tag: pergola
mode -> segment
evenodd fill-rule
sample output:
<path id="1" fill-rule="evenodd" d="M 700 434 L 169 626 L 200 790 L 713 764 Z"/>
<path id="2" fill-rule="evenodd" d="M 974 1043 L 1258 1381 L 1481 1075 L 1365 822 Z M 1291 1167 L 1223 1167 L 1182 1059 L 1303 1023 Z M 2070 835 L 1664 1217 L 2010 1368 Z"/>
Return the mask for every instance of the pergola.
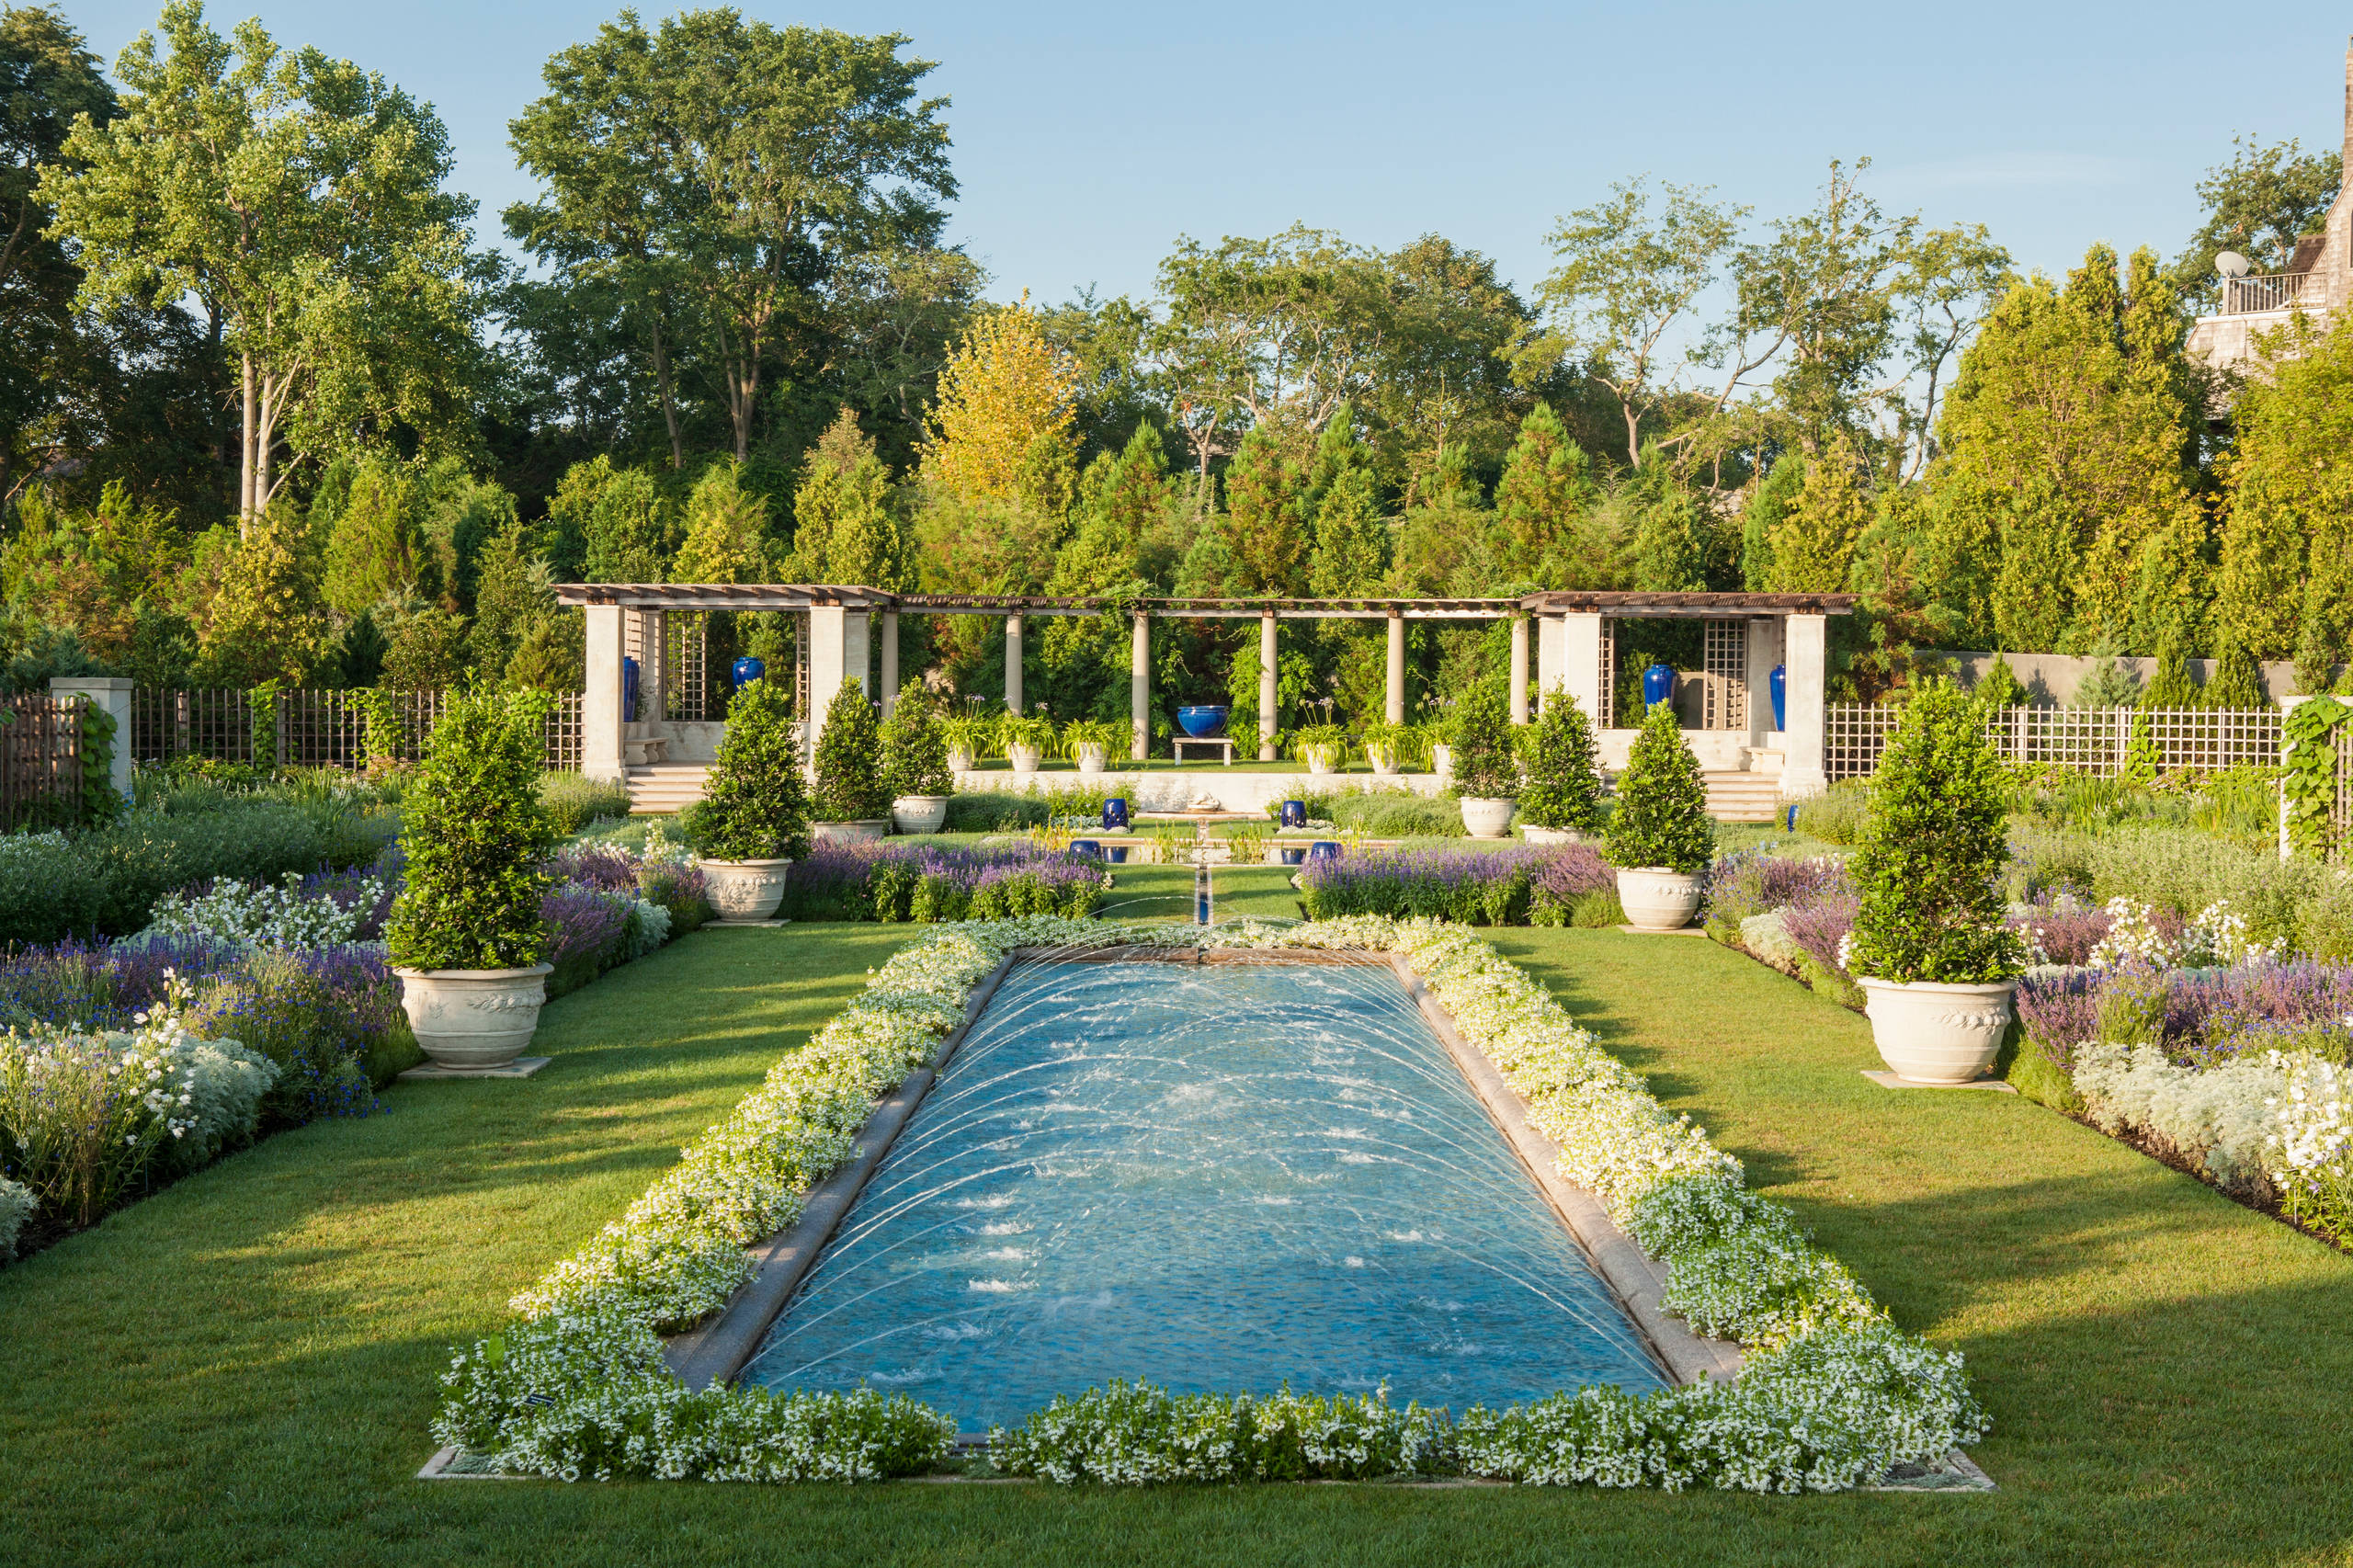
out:
<path id="1" fill-rule="evenodd" d="M 1256 619 L 1260 627 L 1259 758 L 1274 761 L 1278 628 L 1282 620 L 1341 619 L 1384 621 L 1387 628 L 1386 718 L 1403 722 L 1407 620 L 1511 621 L 1512 721 L 1528 722 L 1529 676 L 1545 698 L 1563 690 L 1596 719 L 1608 754 L 1611 737 L 1631 738 L 1613 723 L 1614 621 L 1623 619 L 1697 619 L 1707 623 L 1701 687 L 1707 730 L 1760 750 L 1779 740 L 1783 791 L 1802 795 L 1823 788 L 1827 617 L 1851 613 L 1854 595 L 1560 590 L 1483 598 L 1134 598 L 903 594 L 846 585 L 573 584 L 557 587 L 559 602 L 585 610 L 586 634 L 584 770 L 599 777 L 621 778 L 633 715 L 622 712 L 623 662 L 631 645 L 653 652 L 652 690 L 665 688 L 664 619 L 672 612 L 783 612 L 805 615 L 812 744 L 829 694 L 854 678 L 869 692 L 870 667 L 879 651 L 879 698 L 887 715 L 899 686 L 898 624 L 900 614 L 995 616 L 1005 622 L 1007 708 L 1021 710 L 1024 625 L 1029 617 L 1123 614 L 1131 619 L 1131 720 L 1136 756 L 1148 756 L 1151 734 L 1150 622 L 1154 619 Z M 1750 675 L 1779 665 L 1784 668 L 1786 725 L 1775 731 L 1767 701 L 1749 701 Z"/>

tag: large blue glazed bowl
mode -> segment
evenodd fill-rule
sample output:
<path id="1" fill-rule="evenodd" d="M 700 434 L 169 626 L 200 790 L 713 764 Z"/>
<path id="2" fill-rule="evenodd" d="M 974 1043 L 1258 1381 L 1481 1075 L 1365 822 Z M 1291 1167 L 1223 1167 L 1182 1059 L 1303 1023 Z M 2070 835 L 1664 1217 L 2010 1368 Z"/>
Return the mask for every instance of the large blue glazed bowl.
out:
<path id="1" fill-rule="evenodd" d="M 1177 710 L 1178 723 L 1191 738 L 1209 738 L 1216 736 L 1223 731 L 1231 710 L 1228 705 L 1180 706 Z"/>

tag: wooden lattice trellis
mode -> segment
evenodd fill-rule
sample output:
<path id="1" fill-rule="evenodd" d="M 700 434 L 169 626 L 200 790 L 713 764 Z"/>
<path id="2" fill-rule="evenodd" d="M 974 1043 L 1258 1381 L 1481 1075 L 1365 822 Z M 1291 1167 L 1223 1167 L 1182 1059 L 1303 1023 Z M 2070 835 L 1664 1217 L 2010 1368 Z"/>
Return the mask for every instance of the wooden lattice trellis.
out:
<path id="1" fill-rule="evenodd" d="M 140 763 L 157 764 L 184 756 L 231 763 L 358 768 L 367 762 L 365 693 L 355 689 L 296 689 L 278 693 L 273 756 L 256 756 L 252 694 L 240 688 L 179 690 L 137 687 L 131 693 L 131 757 Z M 583 751 L 583 695 L 566 692 L 555 695 L 546 722 L 543 765 L 551 769 L 578 769 Z M 415 761 L 448 705 L 446 691 L 392 693 L 401 729 L 391 748 L 399 759 Z"/>
<path id="2" fill-rule="evenodd" d="M 42 825 L 74 820 L 80 809 L 82 698 L 32 695 L 10 698 L 0 705 L 0 822 L 12 831 L 20 825 Z"/>
<path id="3" fill-rule="evenodd" d="M 2012 707 L 1987 715 L 1987 736 L 2005 758 L 2111 776 L 2122 771 L 2137 728 L 2143 726 L 2161 771 L 2216 771 L 2240 766 L 2278 764 L 2281 753 L 2282 716 L 2279 710 L 2087 710 Z M 1885 705 L 1831 704 L 1825 710 L 1824 773 L 1832 779 L 1870 776 L 1900 722 L 1902 708 Z"/>
<path id="4" fill-rule="evenodd" d="M 1707 710 L 1702 727 L 1711 730 L 1745 730 L 1749 722 L 1746 659 L 1747 627 L 1745 621 L 1711 619 L 1703 622 L 1703 672 L 1707 676 Z"/>

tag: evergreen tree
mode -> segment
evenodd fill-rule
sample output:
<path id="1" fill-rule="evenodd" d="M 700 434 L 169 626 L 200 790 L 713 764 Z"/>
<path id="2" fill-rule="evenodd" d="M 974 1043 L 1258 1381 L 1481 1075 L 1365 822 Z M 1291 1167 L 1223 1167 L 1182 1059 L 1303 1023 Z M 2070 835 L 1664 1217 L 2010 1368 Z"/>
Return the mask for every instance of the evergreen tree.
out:
<path id="1" fill-rule="evenodd" d="M 1657 868 L 1690 874 L 1705 869 L 1713 856 L 1714 828 L 1707 814 L 1705 784 L 1697 761 L 1680 730 L 1670 703 L 1661 702 L 1649 708 L 1619 781 L 1618 800 L 1606 829 L 1603 852 L 1612 865 L 1628 869 Z"/>
<path id="2" fill-rule="evenodd" d="M 326 540 L 325 597 L 331 608 L 351 617 L 383 600 L 438 599 L 444 586 L 439 559 L 427 540 L 421 517 L 423 500 L 417 476 L 407 465 L 373 453 L 359 463 Z"/>
<path id="3" fill-rule="evenodd" d="M 2159 645 L 2156 671 L 2141 694 L 2140 707 L 2147 710 L 2176 710 L 2200 707 L 2200 691 L 2188 665 L 2187 653 L 2177 639 Z"/>
<path id="4" fill-rule="evenodd" d="M 314 568 L 305 555 L 306 523 L 290 504 L 269 506 L 247 527 L 241 540 L 235 528 L 225 525 L 214 530 L 226 549 L 218 590 L 203 608 L 199 624 L 201 641 L 197 676 L 199 685 L 249 687 L 272 680 L 294 687 L 326 654 L 331 643 L 330 630 Z"/>
<path id="5" fill-rule="evenodd" d="M 889 471 L 877 455 L 874 443 L 861 433 L 855 414 L 846 405 L 811 454 L 802 478 L 794 494 L 792 549 L 778 569 L 789 582 L 866 585 L 891 591 L 908 591 L 916 585 L 904 530 L 892 504 Z"/>
<path id="6" fill-rule="evenodd" d="M 1643 510 L 1634 542 L 1634 587 L 1657 592 L 1704 590 L 1705 586 L 1704 551 L 1696 501 L 1678 486 L 1669 484 Z"/>
<path id="7" fill-rule="evenodd" d="M 1312 539 L 1306 517 L 1306 476 L 1286 452 L 1282 437 L 1263 426 L 1254 426 L 1245 437 L 1225 475 L 1228 547 L 1239 570 L 1244 594 L 1290 597 L 1303 596 Z"/>
<path id="8" fill-rule="evenodd" d="M 2217 619 L 2219 632 L 2245 644 L 2257 659 L 2278 659 L 2293 655 L 2311 621 L 2315 645 L 2353 647 L 2353 312 L 2340 312 L 2340 319 L 2324 330 L 2301 313 L 2262 352 L 2232 409 L 2237 441 L 2226 469 L 2228 515 L 2222 528 Z"/>
<path id="9" fill-rule="evenodd" d="M 2264 690 L 2258 663 L 2245 644 L 2226 636 L 2217 652 L 2217 668 L 2202 692 L 2202 706 L 2216 710 L 2253 710 L 2271 706 Z"/>
<path id="10" fill-rule="evenodd" d="M 940 376 L 923 465 L 926 480 L 959 501 L 1024 501 L 1025 473 L 1033 503 L 1037 472 L 1053 468 L 1051 454 L 1058 449 L 1067 468 L 1078 381 L 1069 358 L 1049 341 L 1040 313 L 1028 305 L 1026 293 L 1020 303 L 977 316 Z"/>
<path id="11" fill-rule="evenodd" d="M 810 807 L 810 820 L 820 822 L 870 820 L 888 815 L 891 801 L 881 767 L 880 738 L 872 705 L 857 678 L 847 678 L 828 707 L 813 758 L 814 783 Z"/>
<path id="12" fill-rule="evenodd" d="M 2066 646 L 2072 623 L 2080 529 L 2063 510 L 2047 480 L 2031 480 L 2002 524 L 2002 565 L 1994 585 L 1992 608 L 1995 631 L 2002 647 L 2026 652 L 2057 651 Z"/>
<path id="13" fill-rule="evenodd" d="M 510 522 L 482 552 L 475 598 L 476 608 L 468 643 L 473 664 L 483 670 L 494 672 L 505 670 L 532 626 L 540 619 L 556 614 L 557 608 L 546 562 L 529 553 L 529 533 L 519 521 Z"/>
<path id="14" fill-rule="evenodd" d="M 1467 452 L 1450 442 L 1440 449 L 1426 471 L 1416 476 L 1396 537 L 1392 571 L 1392 588 L 1402 595 L 1428 597 L 1483 593 L 1491 585 L 1483 547 L 1489 523 L 1475 478 L 1469 472 Z"/>
<path id="15" fill-rule="evenodd" d="M 1789 449 L 1772 465 L 1744 514 L 1741 574 L 1745 589 L 1754 592 L 1769 591 L 1775 576 L 1772 538 L 1795 503 L 1806 479 L 1806 466 L 1802 453 Z"/>
<path id="16" fill-rule="evenodd" d="M 1982 709 L 1997 710 L 2024 705 L 2028 696 L 2006 658 L 1997 654 L 1992 658 L 1984 674 L 1979 678 L 1972 694 L 1972 699 Z"/>
<path id="17" fill-rule="evenodd" d="M 586 464 L 574 466 L 559 497 L 577 507 L 581 517 L 583 580 L 596 582 L 654 583 L 665 580 L 678 538 L 675 512 L 654 476 L 641 470 L 616 467 L 602 454 Z"/>
<path id="18" fill-rule="evenodd" d="M 1598 824 L 1601 786 L 1592 725 L 1582 708 L 1564 687 L 1556 687 L 1546 696 L 1541 713 L 1527 733 L 1522 746 L 1525 780 L 1518 796 L 1521 820 L 1532 825 L 1591 833 Z"/>
<path id="19" fill-rule="evenodd" d="M 1800 492 L 1768 538 L 1771 559 L 1771 587 L 1779 592 L 1842 592 L 1847 590 L 1856 551 L 1872 513 L 1859 483 L 1859 462 L 1850 441 L 1843 434 L 1836 437 L 1806 466 Z"/>
<path id="20" fill-rule="evenodd" d="M 1379 512 L 1374 472 L 1369 467 L 1349 469 L 1324 491 L 1315 511 L 1315 546 L 1310 567 L 1310 591 L 1317 597 L 1346 597 L 1377 595 L 1390 567 L 1391 529 Z"/>
<path id="21" fill-rule="evenodd" d="M 774 567 L 766 497 L 744 486 L 741 465 L 723 459 L 711 464 L 693 487 L 687 505 L 685 536 L 670 568 L 675 580 L 689 583 L 724 584 L 765 582 Z M 821 578 L 816 581 L 863 582 L 858 578 Z"/>
<path id="22" fill-rule="evenodd" d="M 2079 680 L 2070 703 L 2071 707 L 2081 710 L 2111 710 L 2134 708 L 2140 696 L 2140 680 L 2131 670 L 2119 664 L 2113 656 L 2100 656 Z"/>
<path id="23" fill-rule="evenodd" d="M 1591 557 L 1594 544 L 1585 524 L 1594 498 L 1590 462 L 1549 404 L 1539 401 L 1524 418 L 1496 487 L 1494 508 L 1497 537 L 1496 563 L 1507 579 L 1561 586 L 1590 586 L 1606 568 Z"/>

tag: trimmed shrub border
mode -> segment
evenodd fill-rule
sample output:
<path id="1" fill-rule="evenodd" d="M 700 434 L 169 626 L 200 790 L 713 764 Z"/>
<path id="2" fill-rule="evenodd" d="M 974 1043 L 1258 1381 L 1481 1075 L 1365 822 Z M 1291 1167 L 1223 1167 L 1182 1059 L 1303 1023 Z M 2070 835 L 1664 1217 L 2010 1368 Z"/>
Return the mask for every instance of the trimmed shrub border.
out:
<path id="1" fill-rule="evenodd" d="M 1900 1334 L 1845 1268 L 1813 1246 L 1786 1210 L 1741 1186 L 1741 1167 L 1686 1117 L 1672 1116 L 1536 983 L 1460 926 L 1370 917 L 1302 926 L 1145 926 L 1040 918 L 937 927 L 894 955 L 853 999 L 614 1223 L 513 1301 L 517 1322 L 453 1356 L 434 1431 L 445 1446 L 425 1473 L 763 1480 L 869 1480 L 935 1469 L 955 1444 L 954 1420 L 904 1396 L 783 1393 L 716 1383 L 691 1389 L 673 1362 L 718 1376 L 720 1324 L 688 1336 L 767 1271 L 748 1249 L 762 1241 L 813 1258 L 820 1243 L 783 1242 L 820 1202 L 841 1211 L 997 978 L 1022 949 L 1154 949 L 1317 951 L 1394 963 L 1445 1006 L 1450 1028 L 1485 1057 L 1523 1105 L 1525 1124 L 1554 1141 L 1552 1166 L 1664 1269 L 1656 1302 L 1701 1335 L 1730 1335 L 1746 1347 L 1738 1380 L 1693 1381 L 1638 1397 L 1594 1386 L 1498 1413 L 1475 1408 L 1456 1417 L 1378 1403 L 1314 1419 L 1414 1430 L 1414 1471 L 1542 1483 L 1831 1492 L 1938 1467 L 1965 1484 L 1991 1484 L 1954 1450 L 1987 1429 L 1955 1355 Z M 990 1434 L 991 1456 L 1005 1471 L 1060 1481 L 1222 1480 L 1362 1473 L 1361 1460 L 1267 1453 L 1263 1403 L 1113 1384 Z M 1241 1440 L 1203 1445 L 1202 1415 L 1239 1427 Z M 747 1350 L 766 1333 L 766 1319 L 726 1335 Z M 780 1307 L 790 1286 L 760 1290 Z"/>

